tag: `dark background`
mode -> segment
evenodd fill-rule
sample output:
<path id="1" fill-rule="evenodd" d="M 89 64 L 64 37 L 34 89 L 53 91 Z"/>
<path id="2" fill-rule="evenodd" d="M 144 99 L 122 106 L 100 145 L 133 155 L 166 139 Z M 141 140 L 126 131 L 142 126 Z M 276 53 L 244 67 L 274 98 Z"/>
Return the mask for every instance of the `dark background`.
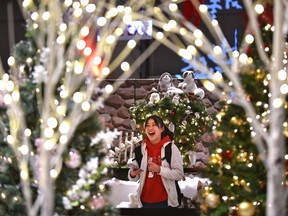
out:
<path id="1" fill-rule="evenodd" d="M 0 38 L 0 52 L 1 60 L 5 70 L 8 71 L 7 59 L 10 55 L 12 45 L 20 41 L 25 39 L 25 21 L 22 15 L 22 13 L 16 0 L 0 0 L 0 27 L 2 30 Z M 161 44 L 156 50 L 132 76 L 134 78 L 142 78 L 159 77 L 163 72 L 168 72 L 172 75 L 182 74 L 183 68 L 187 66 L 174 52 Z M 236 27 L 238 30 L 238 48 L 241 43 L 246 21 L 244 10 L 236 10 L 231 9 L 217 12 L 217 19 L 221 27 L 224 34 L 229 42 L 230 46 L 234 46 L 234 31 Z M 137 57 L 140 54 L 148 47 L 152 40 L 141 40 L 137 48 L 132 51 L 127 60 L 130 63 L 134 61 Z M 120 41 L 115 50 L 114 55 L 118 55 L 127 42 L 123 41 Z M 199 27 L 209 39 L 209 33 L 201 21 Z M 117 78 L 121 72 L 119 68 L 111 74 L 109 78 Z M 10 15 L 13 19 L 8 21 L 8 10 L 9 6 L 14 9 Z M 14 34 L 11 30 L 9 33 L 8 22 L 14 25 Z M 221 1 L 221 4 L 225 4 L 225 1 Z M 243 5 L 240 0 L 238 1 Z M 214 64 L 210 62 L 209 64 Z"/>

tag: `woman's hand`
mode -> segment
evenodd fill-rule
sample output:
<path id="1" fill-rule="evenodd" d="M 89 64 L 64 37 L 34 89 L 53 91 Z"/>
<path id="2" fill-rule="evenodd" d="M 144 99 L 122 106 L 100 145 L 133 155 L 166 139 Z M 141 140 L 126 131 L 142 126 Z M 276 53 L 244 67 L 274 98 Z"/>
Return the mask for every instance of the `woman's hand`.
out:
<path id="1" fill-rule="evenodd" d="M 161 167 L 155 163 L 153 162 L 152 161 L 152 157 L 151 160 L 149 158 L 148 163 L 148 171 L 158 173 L 160 173 Z"/>
<path id="2" fill-rule="evenodd" d="M 130 170 L 130 175 L 133 179 L 134 178 L 138 175 L 144 170 L 141 169 L 136 167 L 132 167 Z"/>

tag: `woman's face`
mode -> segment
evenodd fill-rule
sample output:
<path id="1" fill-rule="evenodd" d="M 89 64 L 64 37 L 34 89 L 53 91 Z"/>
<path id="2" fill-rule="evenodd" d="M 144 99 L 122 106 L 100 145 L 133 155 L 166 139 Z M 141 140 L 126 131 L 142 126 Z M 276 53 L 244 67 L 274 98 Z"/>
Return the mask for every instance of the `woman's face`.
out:
<path id="1" fill-rule="evenodd" d="M 152 144 L 157 144 L 161 139 L 161 134 L 164 130 L 164 127 L 159 127 L 155 122 L 153 119 L 149 119 L 145 127 L 145 132 L 147 136 L 151 143 Z"/>

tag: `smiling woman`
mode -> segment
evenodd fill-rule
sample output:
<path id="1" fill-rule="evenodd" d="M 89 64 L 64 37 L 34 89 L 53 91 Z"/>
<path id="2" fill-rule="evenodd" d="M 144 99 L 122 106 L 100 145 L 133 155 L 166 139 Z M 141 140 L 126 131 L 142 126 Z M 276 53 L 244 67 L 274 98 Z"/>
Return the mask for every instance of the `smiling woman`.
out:
<path id="1" fill-rule="evenodd" d="M 175 182 L 182 179 L 184 175 L 182 155 L 176 145 L 172 142 L 173 138 L 173 134 L 165 125 L 162 118 L 155 116 L 149 116 L 145 121 L 144 125 L 146 138 L 144 139 L 139 147 L 143 156 L 140 162 L 135 157 L 132 161 L 133 167 L 131 164 L 128 174 L 128 179 L 132 181 L 139 181 L 140 183 L 137 192 L 137 206 L 140 208 L 160 208 L 177 207 L 181 204 L 178 200 L 177 188 Z M 165 158 L 166 146 L 170 144 L 171 148 L 171 161 L 169 162 Z"/>

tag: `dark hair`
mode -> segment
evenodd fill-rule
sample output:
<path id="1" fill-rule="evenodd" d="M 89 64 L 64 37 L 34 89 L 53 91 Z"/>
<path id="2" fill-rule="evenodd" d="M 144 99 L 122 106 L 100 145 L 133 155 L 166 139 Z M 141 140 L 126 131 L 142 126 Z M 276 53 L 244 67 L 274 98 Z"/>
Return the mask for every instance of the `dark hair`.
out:
<path id="1" fill-rule="evenodd" d="M 161 134 L 161 138 L 162 140 L 165 136 L 169 136 L 169 137 L 172 141 L 174 138 L 174 133 L 170 131 L 164 123 L 163 119 L 162 118 L 158 116 L 153 115 L 151 116 L 150 116 L 146 119 L 144 124 L 144 128 L 146 128 L 146 126 L 149 120 L 152 119 L 154 120 L 155 124 L 159 127 L 164 127 L 164 131 Z"/>

